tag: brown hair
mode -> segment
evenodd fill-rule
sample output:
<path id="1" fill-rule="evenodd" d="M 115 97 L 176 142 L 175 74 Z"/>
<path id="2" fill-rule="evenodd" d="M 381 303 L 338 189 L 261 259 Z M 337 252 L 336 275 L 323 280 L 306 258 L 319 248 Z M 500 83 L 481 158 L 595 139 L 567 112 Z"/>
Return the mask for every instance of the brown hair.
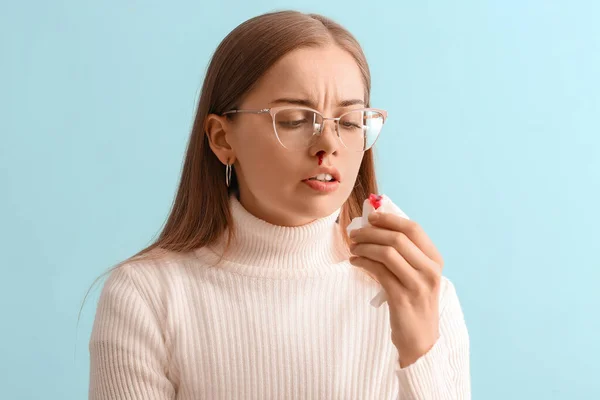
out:
<path id="1" fill-rule="evenodd" d="M 369 68 L 364 54 L 357 40 L 341 25 L 323 16 L 292 11 L 282 11 L 264 14 L 245 21 L 225 37 L 216 50 L 208 67 L 188 145 L 179 186 L 169 215 L 157 239 L 150 245 L 126 260 L 109 269 L 106 273 L 130 261 L 151 257 L 168 251 L 182 253 L 211 244 L 229 227 L 228 246 L 234 234 L 228 196 L 239 189 L 234 172 L 230 187 L 226 187 L 224 166 L 211 150 L 204 127 L 207 116 L 212 113 L 220 115 L 224 112 L 237 106 L 258 80 L 275 62 L 291 51 L 303 47 L 316 47 L 335 44 L 352 55 L 361 71 L 365 90 L 365 105 L 369 108 L 371 83 Z M 342 207 L 339 222 L 344 240 L 349 245 L 349 240 L 345 228 L 353 218 L 362 214 L 362 204 L 369 194 L 378 192 L 375 176 L 373 154 L 371 149 L 365 152 L 355 185 L 349 198 Z"/>

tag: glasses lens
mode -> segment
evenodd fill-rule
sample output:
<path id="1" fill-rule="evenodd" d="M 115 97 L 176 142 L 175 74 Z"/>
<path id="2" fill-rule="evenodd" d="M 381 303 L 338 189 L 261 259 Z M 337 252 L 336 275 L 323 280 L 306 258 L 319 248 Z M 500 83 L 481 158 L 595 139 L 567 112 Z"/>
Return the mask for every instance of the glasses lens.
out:
<path id="1" fill-rule="evenodd" d="M 358 151 L 364 151 L 370 148 L 376 141 L 382 129 L 384 122 L 384 118 L 382 114 L 376 111 L 357 110 L 346 114 L 339 120 L 339 131 L 341 140 L 347 148 Z"/>
<path id="2" fill-rule="evenodd" d="M 277 112 L 275 116 L 275 129 L 279 140 L 284 147 L 295 150 L 306 148 L 310 146 L 317 136 L 317 132 L 322 121 L 320 116 L 312 111 L 301 109 L 285 109 Z"/>

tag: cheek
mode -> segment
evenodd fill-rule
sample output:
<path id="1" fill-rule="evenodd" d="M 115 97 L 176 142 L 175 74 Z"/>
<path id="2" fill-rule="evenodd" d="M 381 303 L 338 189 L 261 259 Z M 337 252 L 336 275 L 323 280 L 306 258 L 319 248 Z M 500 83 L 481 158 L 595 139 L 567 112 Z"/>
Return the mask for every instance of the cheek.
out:
<path id="1" fill-rule="evenodd" d="M 353 153 L 348 156 L 346 163 L 346 170 L 350 179 L 353 184 L 356 179 L 364 156 L 364 153 L 353 154 Z"/>
<path id="2" fill-rule="evenodd" d="M 245 184 L 253 191 L 258 190 L 270 190 L 269 187 L 285 185 L 285 183 L 290 182 L 289 174 L 293 172 L 293 168 L 285 149 L 278 142 L 274 135 L 263 127 L 262 130 L 253 130 L 247 129 L 243 132 L 241 132 L 236 144 L 236 155 L 240 163 L 243 167 Z"/>
<path id="3" fill-rule="evenodd" d="M 342 188 L 343 196 L 348 197 L 352 192 L 355 186 L 362 161 L 363 157 L 363 153 L 359 153 L 358 155 L 353 154 L 349 154 L 345 157 L 343 165 L 344 177 L 342 180 Z"/>
<path id="4" fill-rule="evenodd" d="M 250 162 L 262 162 L 265 155 L 272 153 L 278 144 L 275 136 L 272 131 L 272 127 L 268 123 L 259 121 L 252 121 L 241 126 L 234 131 L 235 142 L 231 144 L 235 148 L 236 155 L 241 162 L 247 161 L 244 165 Z M 260 118 L 255 117 L 256 120 Z"/>

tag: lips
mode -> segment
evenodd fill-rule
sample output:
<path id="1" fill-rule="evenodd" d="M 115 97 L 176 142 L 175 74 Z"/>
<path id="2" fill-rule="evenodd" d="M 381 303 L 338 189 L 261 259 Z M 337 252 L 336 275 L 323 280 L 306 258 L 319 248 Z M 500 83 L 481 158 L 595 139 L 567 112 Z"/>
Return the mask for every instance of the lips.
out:
<path id="1" fill-rule="evenodd" d="M 304 180 L 303 182 L 308 186 L 318 192 L 325 193 L 329 193 L 333 192 L 337 190 L 339 186 L 339 182 L 334 180 L 335 181 L 326 182 L 315 180 Z"/>
<path id="2" fill-rule="evenodd" d="M 335 181 L 340 182 L 341 180 L 341 176 L 339 172 L 336 168 L 332 167 L 319 167 L 302 181 L 306 181 L 319 175 L 324 174 L 328 174 L 332 176 L 334 180 L 330 182 L 334 182 Z"/>
<path id="3" fill-rule="evenodd" d="M 335 182 L 336 180 L 332 175 L 328 174 L 320 174 L 320 175 L 313 177 L 312 177 L 307 180 L 316 180 L 322 182 Z"/>

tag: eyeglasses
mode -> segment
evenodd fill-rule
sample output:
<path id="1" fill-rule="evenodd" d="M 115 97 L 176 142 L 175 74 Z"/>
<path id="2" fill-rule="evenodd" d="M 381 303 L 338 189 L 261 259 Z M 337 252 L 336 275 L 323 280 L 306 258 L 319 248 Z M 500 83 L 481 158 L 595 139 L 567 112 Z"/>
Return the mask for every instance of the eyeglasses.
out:
<path id="1" fill-rule="evenodd" d="M 387 117 L 387 111 L 373 108 L 358 109 L 347 112 L 336 118 L 327 118 L 317 111 L 305 107 L 284 106 L 255 110 L 240 110 L 236 109 L 225 112 L 221 115 L 241 113 L 270 114 L 273 122 L 274 132 L 280 144 L 285 148 L 291 150 L 301 150 L 311 147 L 322 133 L 325 120 L 331 120 L 336 122 L 336 132 L 340 141 L 346 148 L 356 151 L 365 151 L 372 147 L 379 136 Z"/>

